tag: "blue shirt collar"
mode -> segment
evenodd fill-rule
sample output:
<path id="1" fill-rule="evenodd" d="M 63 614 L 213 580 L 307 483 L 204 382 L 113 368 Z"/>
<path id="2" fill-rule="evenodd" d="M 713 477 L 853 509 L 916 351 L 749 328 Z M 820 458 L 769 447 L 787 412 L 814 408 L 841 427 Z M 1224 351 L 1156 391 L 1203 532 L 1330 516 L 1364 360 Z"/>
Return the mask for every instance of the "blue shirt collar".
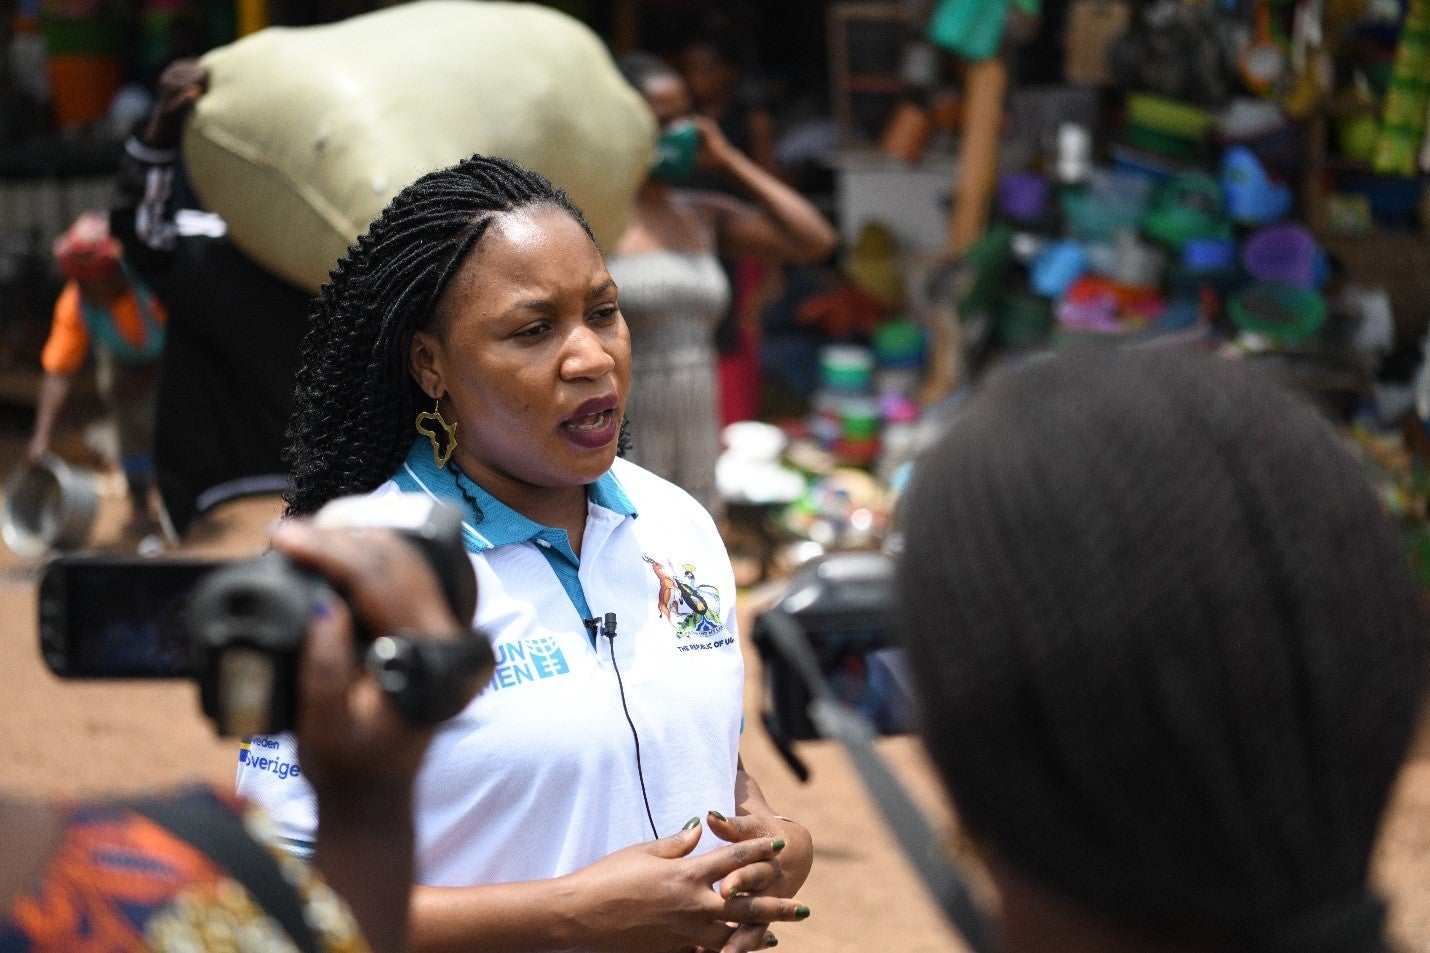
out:
<path id="1" fill-rule="evenodd" d="M 624 517 L 637 517 L 638 513 L 619 481 L 615 476 L 612 468 L 603 474 L 593 483 L 588 485 L 588 498 L 590 502 Z"/>
<path id="2" fill-rule="evenodd" d="M 464 513 L 463 537 L 469 552 L 481 552 L 502 546 L 542 539 L 559 548 L 572 562 L 576 561 L 564 531 L 544 526 L 516 512 L 464 475 L 459 475 L 455 469 L 439 469 L 434 460 L 430 440 L 418 436 L 393 479 L 403 491 L 426 493 L 458 506 Z M 637 512 L 614 473 L 609 470 L 587 487 L 588 501 L 624 517 L 637 517 Z M 461 489 L 466 490 L 482 510 L 482 518 L 478 520 Z"/>

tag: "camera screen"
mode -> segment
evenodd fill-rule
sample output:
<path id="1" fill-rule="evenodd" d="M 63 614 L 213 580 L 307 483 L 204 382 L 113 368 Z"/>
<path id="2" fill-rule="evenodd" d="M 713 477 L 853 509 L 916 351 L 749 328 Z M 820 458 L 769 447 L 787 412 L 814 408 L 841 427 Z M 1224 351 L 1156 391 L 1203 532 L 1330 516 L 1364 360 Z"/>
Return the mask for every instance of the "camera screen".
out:
<path id="1" fill-rule="evenodd" d="M 857 655 L 843 655 L 826 675 L 835 697 L 859 712 L 882 734 L 899 734 L 913 731 L 916 726 L 912 687 L 903 649 L 888 648 Z"/>
<path id="2" fill-rule="evenodd" d="M 160 563 L 116 563 L 109 566 L 98 561 L 64 567 L 62 606 L 41 604 L 42 634 L 47 659 L 60 675 L 82 678 L 150 677 L 183 677 L 191 672 L 191 654 L 184 616 L 189 594 L 196 582 L 214 568 L 214 563 L 195 561 Z M 54 664 L 62 659 L 63 671 Z"/>

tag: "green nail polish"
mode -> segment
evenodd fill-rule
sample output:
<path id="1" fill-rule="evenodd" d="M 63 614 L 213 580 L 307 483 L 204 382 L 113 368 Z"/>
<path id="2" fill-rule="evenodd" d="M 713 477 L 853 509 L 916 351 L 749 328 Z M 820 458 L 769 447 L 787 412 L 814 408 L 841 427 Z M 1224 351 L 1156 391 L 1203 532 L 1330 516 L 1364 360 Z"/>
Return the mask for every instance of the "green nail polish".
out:
<path id="1" fill-rule="evenodd" d="M 786 845 L 784 839 L 775 839 L 772 843 L 772 850 L 777 853 L 784 849 Z"/>
<path id="2" fill-rule="evenodd" d="M 801 920 L 806 918 L 810 915 L 810 911 L 809 907 L 802 905 L 795 907 L 794 913 L 797 919 Z"/>
<path id="3" fill-rule="evenodd" d="M 692 830 L 700 825 L 700 821 L 698 817 L 693 817 L 682 827 L 682 832 Z"/>
<path id="4" fill-rule="evenodd" d="M 777 937 L 773 934 L 767 934 L 766 947 L 771 948 L 778 945 L 779 941 Z"/>
<path id="5" fill-rule="evenodd" d="M 722 822 L 727 821 L 726 816 L 717 811 L 712 810 L 707 813 L 711 816 Z"/>

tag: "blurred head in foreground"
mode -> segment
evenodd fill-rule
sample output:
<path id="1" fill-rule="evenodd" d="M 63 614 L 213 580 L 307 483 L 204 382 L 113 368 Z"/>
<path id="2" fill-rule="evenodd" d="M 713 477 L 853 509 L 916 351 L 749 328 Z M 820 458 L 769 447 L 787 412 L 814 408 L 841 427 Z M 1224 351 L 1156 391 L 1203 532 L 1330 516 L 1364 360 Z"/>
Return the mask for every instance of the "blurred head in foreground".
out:
<path id="1" fill-rule="evenodd" d="M 1351 452 L 1314 409 L 1243 367 L 1173 352 L 1126 350 L 1053 359 L 1003 375 L 983 391 L 921 461 L 909 495 L 907 547 L 900 577 L 903 627 L 927 720 L 926 742 L 965 825 L 987 848 L 1004 903 L 1004 938 L 1007 948 L 1314 950 L 1383 950 L 1381 903 L 1367 890 L 1367 869 L 1378 822 L 1413 728 L 1424 682 L 1426 645 L 1419 607 L 1402 554 Z"/>

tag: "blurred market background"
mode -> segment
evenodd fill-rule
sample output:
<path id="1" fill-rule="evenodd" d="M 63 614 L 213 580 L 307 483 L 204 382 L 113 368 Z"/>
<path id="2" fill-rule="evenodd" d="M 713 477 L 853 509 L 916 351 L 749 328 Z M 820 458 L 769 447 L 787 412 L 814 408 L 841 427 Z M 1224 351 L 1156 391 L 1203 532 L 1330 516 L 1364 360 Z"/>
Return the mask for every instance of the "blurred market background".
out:
<path id="1" fill-rule="evenodd" d="M 722 57 L 729 92 L 716 109 L 729 137 L 836 222 L 842 246 L 828 262 L 772 267 L 733 262 L 734 308 L 720 335 L 725 445 L 716 474 L 747 612 L 778 595 L 780 582 L 807 559 L 832 550 L 885 548 L 897 535 L 897 496 L 914 456 L 988 369 L 1071 347 L 1189 347 L 1264 365 L 1312 398 L 1358 448 L 1405 538 L 1407 558 L 1430 590 L 1430 385 L 1423 345 L 1430 319 L 1430 134 L 1430 0 L 777 0 L 571 0 L 548 4 L 587 25 L 615 55 L 641 49 L 675 60 L 699 38 Z M 0 471 L 19 471 L 41 379 L 40 358 L 62 283 L 50 247 L 80 212 L 108 208 L 123 140 L 147 118 L 156 76 L 174 58 L 200 55 L 267 27 L 329 24 L 388 5 L 356 0 L 11 0 L 0 23 Z M 113 434 L 87 375 L 79 375 L 52 444 L 63 472 L 18 506 L 13 476 L 4 503 L 7 551 L 0 558 L 0 696 L 8 700 L 0 752 L 0 785 L 55 795 L 160 785 L 188 776 L 231 782 L 232 749 L 209 739 L 184 686 L 62 686 L 45 673 L 35 652 L 34 587 L 45 553 L 66 549 L 132 554 Z M 750 745 L 776 800 L 815 829 L 821 852 L 807 893 L 818 916 L 786 937 L 793 950 L 867 947 L 876 922 L 884 949 L 948 949 L 953 942 L 890 842 L 838 752 L 813 743 L 814 782 L 798 786 L 757 731 Z M 1430 953 L 1430 744 L 1423 738 L 1407 769 L 1376 868 L 1395 901 L 1393 924 L 1406 949 Z M 271 496 L 218 504 L 162 551 L 243 555 L 262 547 L 263 527 L 281 508 Z M 882 742 L 927 808 L 948 823 L 915 745 L 905 737 Z M 41 510 L 78 501 L 79 518 L 64 522 Z M 755 717 L 763 704 L 752 676 L 748 706 Z"/>

